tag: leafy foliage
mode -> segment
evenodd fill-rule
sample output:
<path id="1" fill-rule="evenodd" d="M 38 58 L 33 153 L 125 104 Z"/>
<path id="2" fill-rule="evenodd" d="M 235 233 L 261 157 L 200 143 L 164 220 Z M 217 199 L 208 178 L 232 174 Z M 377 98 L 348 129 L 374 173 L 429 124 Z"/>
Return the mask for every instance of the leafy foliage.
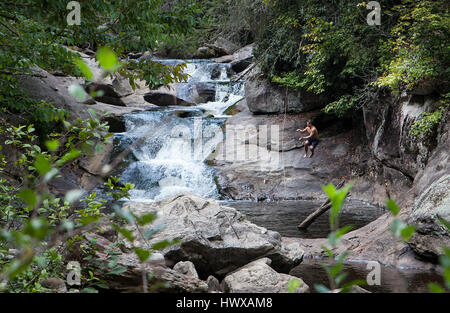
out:
<path id="1" fill-rule="evenodd" d="M 446 114 L 450 103 L 450 92 L 442 96 L 443 99 L 442 104 L 436 111 L 432 112 L 424 112 L 419 120 L 414 122 L 410 129 L 409 134 L 423 141 L 433 137 L 438 125 L 439 125 Z"/>
<path id="2" fill-rule="evenodd" d="M 328 241 L 329 247 L 325 246 L 322 246 L 323 251 L 325 251 L 332 265 L 321 264 L 328 276 L 330 284 L 330 288 L 323 285 L 315 285 L 316 290 L 321 293 L 328 293 L 332 291 L 337 291 L 340 293 L 345 293 L 350 292 L 353 286 L 358 285 L 363 285 L 367 282 L 360 280 L 346 282 L 345 280 L 348 275 L 344 270 L 344 261 L 350 256 L 351 252 L 349 251 L 345 251 L 336 257 L 333 251 L 340 243 L 341 237 L 353 229 L 353 226 L 349 225 L 339 228 L 339 215 L 341 211 L 347 195 L 352 186 L 351 183 L 338 190 L 331 184 L 322 187 L 331 202 L 331 210 L 329 215 L 331 231 L 328 237 Z"/>
<path id="3" fill-rule="evenodd" d="M 386 207 L 390 210 L 391 214 L 395 217 L 393 221 L 390 226 L 391 231 L 395 237 L 407 243 L 417 230 L 413 225 L 408 225 L 403 222 L 397 217 L 400 213 L 400 209 L 395 201 L 389 198 L 386 203 Z M 445 283 L 445 287 L 450 290 L 450 248 L 445 246 L 442 247 L 443 254 L 439 258 L 440 263 L 443 269 L 443 276 Z M 444 293 L 445 291 L 444 287 L 443 287 L 437 283 L 428 283 L 428 289 L 433 293 Z M 450 222 L 438 216 L 437 218 L 444 228 L 448 231 L 450 231 Z"/>
<path id="4" fill-rule="evenodd" d="M 48 277 L 60 277 L 64 267 L 64 260 L 58 248 L 65 242 L 70 248 L 75 242 L 87 239 L 78 234 L 94 229 L 102 223 L 110 224 L 132 244 L 135 240 L 130 231 L 126 228 L 128 224 L 138 228 L 154 222 L 155 216 L 151 214 L 139 217 L 130 212 L 124 212 L 114 205 L 115 213 L 105 213 L 107 199 L 99 199 L 95 192 L 85 196 L 81 201 L 85 206 L 78 205 L 78 200 L 84 196 L 82 190 L 72 190 L 66 193 L 63 199 L 55 196 L 49 189 L 49 183 L 60 175 L 63 168 L 77 162 L 80 157 L 92 156 L 103 151 L 103 145 L 112 143 L 108 123 L 102 122 L 95 111 L 90 110 L 91 119 L 85 120 L 77 119 L 73 121 L 61 120 L 65 131 L 51 133 L 43 148 L 39 145 L 34 126 L 13 126 L 0 119 L 0 134 L 6 138 L 4 144 L 19 152 L 21 156 L 13 164 L 15 171 L 21 173 L 16 184 L 11 180 L 0 178 L 0 263 L 2 267 L 0 274 L 0 289 L 10 292 L 43 292 L 47 290 L 40 285 L 39 281 Z M 84 292 L 96 292 L 98 288 L 109 288 L 94 273 L 94 269 L 108 271 L 108 275 L 119 275 L 127 269 L 117 263 L 117 256 L 109 255 L 108 264 L 100 264 L 95 257 L 95 249 L 93 241 L 80 246 L 88 256 L 83 259 L 88 262 L 83 280 Z M 135 187 L 131 184 L 122 184 L 117 177 L 110 176 L 105 184 L 106 194 L 115 201 L 130 197 L 129 191 Z M 98 54 L 99 61 L 106 72 L 112 73 L 120 68 L 120 63 L 115 53 L 110 48 L 102 48 Z M 163 249 L 177 241 L 162 241 L 155 244 L 148 249 L 133 246 L 134 251 L 141 262 L 145 262 L 154 250 Z M 90 77 L 90 69 L 81 62 L 76 63 L 83 74 Z M 0 174 L 5 171 L 6 164 L 5 156 L 0 155 Z M 154 229 L 143 238 L 147 240 L 159 229 Z M 77 94 L 77 88 L 70 88 L 73 94 Z M 149 289 L 143 280 L 144 292 Z"/>
<path id="5" fill-rule="evenodd" d="M 256 45 L 255 55 L 263 70 L 273 82 L 293 88 L 302 88 L 318 94 L 327 93 L 331 100 L 325 111 L 329 113 L 345 114 L 361 107 L 368 102 L 376 99 L 377 94 L 388 88 L 398 94 L 400 89 L 412 89 L 424 80 L 437 81 L 444 91 L 448 88 L 449 44 L 449 19 L 448 6 L 444 0 L 426 1 L 383 1 L 382 6 L 382 20 L 379 26 L 368 26 L 366 18 L 369 12 L 366 8 L 366 2 L 337 1 L 287 1 L 271 0 L 265 1 L 266 9 L 248 11 L 251 16 L 246 19 L 258 20 L 259 30 L 248 30 L 253 37 Z M 236 14 L 236 20 L 241 19 Z"/>
<path id="6" fill-rule="evenodd" d="M 67 113 L 46 102 L 31 100 L 18 85 L 19 74 L 35 75 L 33 67 L 38 66 L 52 73 L 61 73 L 74 76 L 86 76 L 87 80 L 92 80 L 92 73 L 81 63 L 76 50 L 88 47 L 93 50 L 99 49 L 99 57 L 107 63 L 100 64 L 110 72 L 118 69 L 109 68 L 108 64 L 117 64 L 112 58 L 124 60 L 120 67 L 120 74 L 128 78 L 132 87 L 136 87 L 135 78 L 143 79 L 152 89 L 176 81 L 182 81 L 187 77 L 182 73 L 183 65 L 165 65 L 149 60 L 129 60 L 127 56 L 129 52 L 151 52 L 157 48 L 160 42 L 177 35 L 187 33 L 194 23 L 192 6 L 174 5 L 167 7 L 162 0 L 124 0 L 116 1 L 96 0 L 83 2 L 81 10 L 81 25 L 68 25 L 66 18 L 69 13 L 66 0 L 24 0 L 19 4 L 9 1 L 0 3 L 0 78 L 0 110 L 26 114 L 31 117 L 31 122 L 46 133 L 51 129 L 55 122 L 59 122 L 67 117 Z"/>

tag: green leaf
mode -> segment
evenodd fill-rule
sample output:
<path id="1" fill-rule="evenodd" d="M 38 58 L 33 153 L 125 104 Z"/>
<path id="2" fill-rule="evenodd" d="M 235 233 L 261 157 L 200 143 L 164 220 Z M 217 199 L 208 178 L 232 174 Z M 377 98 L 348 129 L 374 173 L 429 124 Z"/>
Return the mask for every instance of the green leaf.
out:
<path id="1" fill-rule="evenodd" d="M 36 169 L 39 173 L 39 174 L 44 175 L 50 171 L 52 167 L 50 162 L 45 155 L 39 155 L 36 157 L 36 161 L 33 164 Z"/>
<path id="2" fill-rule="evenodd" d="M 335 264 L 335 265 L 331 267 L 330 272 L 331 277 L 335 278 L 342 270 L 343 269 L 343 265 L 342 263 L 339 263 Z"/>
<path id="3" fill-rule="evenodd" d="M 92 117 L 96 120 L 98 120 L 98 117 L 96 111 L 91 108 L 88 108 L 88 111 Z"/>
<path id="4" fill-rule="evenodd" d="M 69 93 L 79 102 L 84 102 L 87 98 L 88 95 L 87 94 L 85 90 L 79 85 L 70 85 L 68 89 Z"/>
<path id="5" fill-rule="evenodd" d="M 297 291 L 300 287 L 302 283 L 303 282 L 299 279 L 290 279 L 288 283 L 288 291 L 289 293 L 293 293 Z"/>
<path id="6" fill-rule="evenodd" d="M 32 262 L 33 260 L 33 258 L 28 258 L 24 261 L 22 261 L 15 259 L 7 268 L 8 276 L 10 280 L 14 279 L 16 276 L 20 274 L 27 269 Z"/>
<path id="7" fill-rule="evenodd" d="M 321 246 L 322 248 L 327 254 L 330 259 L 333 259 L 334 257 L 334 255 L 332 251 L 325 246 L 323 245 Z"/>
<path id="8" fill-rule="evenodd" d="M 177 239 L 173 239 L 175 240 L 166 240 L 156 243 L 152 246 L 152 249 L 157 250 L 161 250 L 165 248 L 179 243 L 180 241 Z"/>
<path id="9" fill-rule="evenodd" d="M 443 287 L 436 283 L 430 283 L 427 285 L 429 290 L 431 291 L 429 292 L 436 293 L 445 293 L 445 291 Z"/>
<path id="10" fill-rule="evenodd" d="M 163 224 L 159 224 L 161 225 L 158 225 L 153 228 L 148 230 L 144 233 L 144 237 L 147 239 L 149 239 L 154 235 L 166 227 L 167 226 Z"/>
<path id="11" fill-rule="evenodd" d="M 119 265 L 109 272 L 107 273 L 110 275 L 118 275 L 123 273 L 127 271 L 127 269 L 123 266 Z"/>
<path id="12" fill-rule="evenodd" d="M 315 284 L 314 286 L 317 292 L 320 293 L 329 293 L 330 291 L 330 289 L 329 289 L 323 285 L 321 284 Z"/>
<path id="13" fill-rule="evenodd" d="M 134 242 L 135 239 L 132 233 L 132 232 L 125 228 L 121 227 L 116 224 L 113 223 L 112 225 L 114 229 L 127 239 L 128 241 L 133 242 Z"/>
<path id="14" fill-rule="evenodd" d="M 141 262 L 145 262 L 150 256 L 150 251 L 137 247 L 133 248 L 133 249 L 140 260 Z"/>
<path id="15" fill-rule="evenodd" d="M 342 273 L 340 273 L 335 279 L 336 285 L 339 286 L 344 280 L 348 275 L 348 273 L 344 272 Z"/>
<path id="16" fill-rule="evenodd" d="M 84 226 L 97 222 L 100 218 L 99 216 L 91 215 L 88 216 L 80 217 L 79 222 Z"/>
<path id="17" fill-rule="evenodd" d="M 353 184 L 349 183 L 344 187 L 342 189 L 336 190 L 333 184 L 330 184 L 326 186 L 322 186 L 322 188 L 328 196 L 332 204 L 329 217 L 330 221 L 330 225 L 333 230 L 338 223 L 338 218 L 346 197 Z"/>
<path id="18" fill-rule="evenodd" d="M 347 283 L 346 283 L 342 286 L 341 293 L 347 293 L 351 291 L 353 286 L 362 286 L 367 285 L 367 282 L 364 280 L 354 280 Z"/>
<path id="19" fill-rule="evenodd" d="M 398 206 L 394 200 L 390 199 L 386 202 L 386 205 L 391 212 L 394 216 L 397 216 L 400 210 Z"/>
<path id="20" fill-rule="evenodd" d="M 408 241 L 415 232 L 416 230 L 417 229 L 413 226 L 405 226 L 401 231 L 401 235 L 404 241 Z"/>
<path id="21" fill-rule="evenodd" d="M 59 141 L 55 139 L 56 140 L 50 140 L 45 142 L 45 144 L 49 151 L 53 152 L 57 150 L 59 147 Z"/>
<path id="22" fill-rule="evenodd" d="M 136 218 L 137 223 L 141 226 L 144 226 L 151 223 L 156 219 L 157 215 L 157 213 L 152 213 L 154 212 L 150 213 L 149 213 Z"/>
<path id="23" fill-rule="evenodd" d="M 56 162 L 57 165 L 60 166 L 76 158 L 81 155 L 81 151 L 78 150 L 74 148 L 71 149 L 71 150 L 64 155 L 61 159 Z"/>
<path id="24" fill-rule="evenodd" d="M 346 226 L 345 226 L 341 228 L 336 231 L 336 238 L 338 239 L 342 237 L 344 235 L 350 231 L 354 228 L 352 225 L 348 225 Z"/>
<path id="25" fill-rule="evenodd" d="M 25 201 L 30 209 L 34 208 L 37 205 L 38 199 L 37 195 L 31 189 L 25 188 L 21 190 L 21 191 L 18 195 L 18 197 Z"/>
<path id="26" fill-rule="evenodd" d="M 49 230 L 49 226 L 47 220 L 42 217 L 38 217 L 40 218 L 35 218 L 28 221 L 27 222 L 24 227 L 23 232 L 31 237 L 41 241 L 47 236 Z"/>
<path id="27" fill-rule="evenodd" d="M 74 61 L 81 72 L 85 78 L 86 78 L 90 81 L 92 81 L 93 77 L 92 71 L 90 69 L 84 62 L 81 58 L 76 58 Z"/>
<path id="28" fill-rule="evenodd" d="M 446 219 L 440 218 L 442 217 L 437 216 L 440 223 L 447 228 L 448 231 L 450 231 L 450 222 L 445 220 Z"/>
<path id="29" fill-rule="evenodd" d="M 105 70 L 110 72 L 114 71 L 119 67 L 118 64 L 118 59 L 116 55 L 110 48 L 106 47 L 101 47 L 97 52 L 97 59 L 101 67 Z"/>

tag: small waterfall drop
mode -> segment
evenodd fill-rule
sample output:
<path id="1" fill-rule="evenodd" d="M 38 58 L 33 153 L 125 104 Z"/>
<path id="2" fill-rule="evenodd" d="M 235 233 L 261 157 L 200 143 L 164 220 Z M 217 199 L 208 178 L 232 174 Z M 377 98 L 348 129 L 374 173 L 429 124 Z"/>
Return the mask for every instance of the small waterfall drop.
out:
<path id="1" fill-rule="evenodd" d="M 142 139 L 142 144 L 134 148 L 132 152 L 132 159 L 121 175 L 123 181 L 135 184 L 135 189 L 131 192 L 133 201 L 158 201 L 182 192 L 187 192 L 210 198 L 218 199 L 219 195 L 215 181 L 214 169 L 206 164 L 206 160 L 219 143 L 223 141 L 222 127 L 227 117 L 224 112 L 227 108 L 244 98 L 243 81 L 232 82 L 231 78 L 234 73 L 229 64 L 221 64 L 208 60 L 194 60 L 188 62 L 185 71 L 190 76 L 186 82 L 176 84 L 175 89 L 177 97 L 187 101 L 197 103 L 196 107 L 172 107 L 156 108 L 150 111 L 124 115 L 127 132 L 115 135 L 117 146 L 123 147 Z M 173 64 L 185 61 L 179 60 L 157 60 L 166 64 Z"/>

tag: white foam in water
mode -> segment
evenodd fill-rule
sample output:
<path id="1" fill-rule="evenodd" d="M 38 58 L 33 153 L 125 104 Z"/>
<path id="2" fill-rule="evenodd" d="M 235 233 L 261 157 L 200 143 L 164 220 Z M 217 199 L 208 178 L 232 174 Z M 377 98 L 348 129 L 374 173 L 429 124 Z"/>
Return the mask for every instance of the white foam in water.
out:
<path id="1" fill-rule="evenodd" d="M 193 118 L 181 118 L 171 112 L 185 108 L 178 107 L 130 114 L 125 116 L 127 132 L 116 137 L 125 145 L 132 143 L 145 137 L 145 141 L 133 150 L 133 154 L 137 161 L 131 162 L 121 175 L 122 181 L 136 184 L 135 190 L 131 191 L 132 201 L 158 201 L 180 193 L 191 193 L 206 197 L 217 199 L 219 195 L 214 179 L 214 173 L 212 168 L 205 164 L 205 160 L 209 155 L 223 139 L 220 126 L 224 119 L 209 119 L 197 120 Z M 229 64 L 218 64 L 211 61 L 195 61 L 188 63 L 185 72 L 191 76 L 186 83 L 180 84 L 178 97 L 188 98 L 197 84 L 206 84 L 213 87 L 215 92 L 215 101 L 199 104 L 195 107 L 186 108 L 186 110 L 198 112 L 204 111 L 217 117 L 223 117 L 226 109 L 244 98 L 244 91 L 242 82 L 231 82 L 229 77 L 231 72 Z M 162 60 L 167 64 L 176 64 L 181 60 Z"/>

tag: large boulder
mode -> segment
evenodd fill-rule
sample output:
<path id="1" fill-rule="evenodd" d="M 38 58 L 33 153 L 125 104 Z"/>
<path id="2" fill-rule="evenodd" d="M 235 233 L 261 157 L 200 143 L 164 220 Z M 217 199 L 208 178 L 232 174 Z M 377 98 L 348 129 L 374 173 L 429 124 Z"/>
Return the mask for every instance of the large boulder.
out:
<path id="1" fill-rule="evenodd" d="M 71 113 L 71 118 L 85 118 L 89 116 L 84 104 L 75 100 L 75 98 L 70 95 L 67 89 L 71 84 L 82 83 L 81 80 L 71 77 L 57 77 L 38 67 L 33 67 L 32 69 L 33 75 L 22 75 L 18 77 L 19 86 L 23 88 L 28 96 L 33 99 L 45 101 L 52 104 L 61 109 L 64 109 Z"/>
<path id="2" fill-rule="evenodd" d="M 285 247 L 281 241 L 281 236 L 277 233 L 258 226 L 248 221 L 243 215 L 233 208 L 219 205 L 217 202 L 192 195 L 180 195 L 158 203 L 127 203 L 123 207 L 139 214 L 154 211 L 158 212 L 158 218 L 155 225 L 164 225 L 166 226 L 149 240 L 149 244 L 163 240 L 178 238 L 181 243 L 167 248 L 162 251 L 169 265 L 182 261 L 191 261 L 195 266 L 200 277 L 206 279 L 210 274 L 219 277 L 223 277 L 228 273 L 256 259 L 267 256 L 272 259 L 274 268 L 280 271 L 288 272 L 294 266 L 300 262 L 303 252 L 289 247 Z"/>
<path id="3" fill-rule="evenodd" d="M 296 90 L 288 89 L 286 98 L 286 87 L 282 87 L 270 82 L 263 76 L 258 67 L 255 67 L 251 72 L 245 84 L 245 93 L 248 106 L 250 111 L 257 114 L 290 113 L 301 113 L 324 107 L 327 103 L 328 98 L 324 95 L 317 95 L 307 91 L 301 90 Z"/>
<path id="4" fill-rule="evenodd" d="M 150 103 L 154 104 L 158 106 L 195 106 L 195 104 L 184 100 L 179 98 L 171 93 L 167 93 L 159 91 L 150 91 L 144 95 L 144 100 Z"/>
<path id="5" fill-rule="evenodd" d="M 233 54 L 236 50 L 240 49 L 238 48 L 240 47 L 230 41 L 222 37 L 220 37 L 216 39 L 216 41 L 212 44 L 206 44 L 205 46 L 212 49 L 220 56 L 228 55 Z"/>
<path id="6" fill-rule="evenodd" d="M 443 254 L 442 246 L 450 247 L 450 231 L 443 225 L 439 222 L 439 217 L 444 219 L 450 222 L 450 175 L 448 174 L 434 182 L 427 190 L 426 189 L 416 201 L 409 219 L 409 223 L 415 226 L 418 229 L 409 242 L 414 251 L 423 257 L 433 259 L 437 259 L 438 256 Z"/>
<path id="7" fill-rule="evenodd" d="M 213 58 L 217 56 L 217 52 L 212 48 L 208 47 L 199 47 L 195 53 L 194 56 L 194 58 L 200 58 L 204 59 Z"/>
<path id="8" fill-rule="evenodd" d="M 142 271 L 147 272 L 151 277 L 148 281 L 148 288 L 159 285 L 157 292 L 181 292 L 188 293 L 199 292 L 204 293 L 208 291 L 208 287 L 207 283 L 194 277 L 166 267 L 162 262 L 155 262 L 154 258 L 142 264 L 138 258 L 134 253 L 127 253 L 114 246 L 112 242 L 105 238 L 91 233 L 83 235 L 95 247 L 95 262 L 89 263 L 90 266 L 95 268 L 97 277 L 103 280 L 110 290 L 122 292 L 131 292 L 142 291 Z M 82 267 L 86 265 L 85 251 L 81 246 L 88 243 L 86 240 L 79 240 L 74 242 L 70 250 L 66 248 L 67 254 L 65 257 L 67 261 L 79 261 Z M 112 275 L 107 269 L 113 255 L 116 259 L 115 266 L 125 267 L 126 271 Z"/>
<path id="9" fill-rule="evenodd" d="M 116 91 L 113 86 L 108 84 L 94 83 L 89 83 L 84 86 L 85 90 L 90 94 L 93 92 L 95 92 L 102 95 L 94 97 L 94 100 L 104 103 L 105 103 L 117 106 L 125 106 L 125 103 L 122 101 L 120 96 Z M 95 104 L 95 102 L 92 103 Z"/>
<path id="10" fill-rule="evenodd" d="M 278 273 L 270 267 L 271 260 L 267 258 L 263 258 L 252 262 L 227 275 L 224 279 L 222 283 L 225 292 L 236 293 L 285 293 L 289 292 L 288 285 L 291 280 L 295 280 L 300 282 L 300 287 L 294 292 L 299 293 L 309 293 L 309 286 L 307 285 L 299 278 L 285 274 Z"/>
<path id="11" fill-rule="evenodd" d="M 241 72 L 247 68 L 252 62 L 254 58 L 253 51 L 253 43 L 238 50 L 234 53 L 232 55 L 228 55 L 217 58 L 215 60 L 216 63 L 230 63 L 233 70 L 237 73 Z"/>

